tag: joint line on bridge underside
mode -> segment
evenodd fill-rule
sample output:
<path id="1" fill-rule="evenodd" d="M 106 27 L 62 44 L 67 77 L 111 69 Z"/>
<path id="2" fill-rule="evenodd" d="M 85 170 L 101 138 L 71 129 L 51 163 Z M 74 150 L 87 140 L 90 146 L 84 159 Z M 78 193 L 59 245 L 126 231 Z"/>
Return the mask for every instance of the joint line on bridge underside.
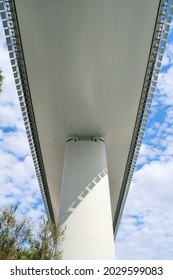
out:
<path id="1" fill-rule="evenodd" d="M 66 139 L 66 143 L 70 141 L 78 142 L 79 141 L 91 141 L 96 142 L 101 141 L 105 143 L 105 140 L 103 136 L 81 136 L 83 135 L 79 136 L 74 136 L 74 135 L 72 136 L 67 136 Z"/>

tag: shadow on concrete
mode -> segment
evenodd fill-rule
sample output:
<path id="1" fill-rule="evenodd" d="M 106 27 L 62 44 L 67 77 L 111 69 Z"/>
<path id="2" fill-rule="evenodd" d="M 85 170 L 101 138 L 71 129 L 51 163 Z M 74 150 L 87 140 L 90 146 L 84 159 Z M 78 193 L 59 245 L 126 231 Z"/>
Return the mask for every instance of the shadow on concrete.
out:
<path id="1" fill-rule="evenodd" d="M 67 210 L 62 213 L 62 215 L 60 211 L 60 217 L 59 224 L 60 226 L 65 223 L 65 222 L 82 201 L 94 188 L 108 173 L 107 172 L 107 168 L 105 168 L 105 169 L 100 172 L 99 172 L 97 176 L 90 180 L 90 182 L 87 186 L 82 188 L 83 190 L 82 189 L 81 193 L 79 189 L 79 193 L 75 199 L 73 197 L 71 200 L 68 204 L 66 208 Z"/>

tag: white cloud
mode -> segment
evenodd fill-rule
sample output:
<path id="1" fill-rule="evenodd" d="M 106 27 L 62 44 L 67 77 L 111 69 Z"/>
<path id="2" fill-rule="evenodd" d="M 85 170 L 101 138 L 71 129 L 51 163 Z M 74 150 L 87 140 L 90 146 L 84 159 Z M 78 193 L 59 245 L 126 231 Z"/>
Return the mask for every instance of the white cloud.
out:
<path id="1" fill-rule="evenodd" d="M 146 158 L 150 156 L 151 161 L 149 164 L 146 160 L 142 168 L 135 172 L 129 193 L 125 208 L 124 213 L 117 237 L 116 244 L 117 257 L 120 259 L 173 259 L 173 251 L 172 247 L 173 233 L 173 219 L 172 215 L 173 211 L 173 186 L 172 182 L 173 153 L 168 157 L 166 157 L 167 151 L 172 145 L 170 140 L 167 150 L 166 148 L 161 154 L 160 152 L 158 160 L 154 160 L 155 156 L 159 154 L 150 146 L 144 144 L 141 151 L 142 155 Z"/>
<path id="2" fill-rule="evenodd" d="M 3 85 L 3 89 L 6 93 L 6 89 L 10 94 L 11 90 L 14 92 L 14 89 L 15 85 L 11 67 L 10 60 L 8 52 L 6 45 L 6 40 L 4 36 L 4 33 L 1 20 L 0 21 L 0 68 L 4 77 Z M 15 102 L 17 101 L 17 97 L 15 94 L 14 97 Z"/>
<path id="3" fill-rule="evenodd" d="M 167 65 L 173 64 L 173 45 L 171 44 L 167 44 L 166 47 L 163 58 L 162 63 L 163 68 L 165 66 L 169 66 Z"/>
<path id="4" fill-rule="evenodd" d="M 2 70 L 4 78 L 2 91 L 0 94 L 0 202 L 0 206 L 7 204 L 7 205 L 19 203 L 18 210 L 18 215 L 26 215 L 33 218 L 37 223 L 39 218 L 44 212 L 44 207 L 42 203 L 41 196 L 33 165 L 32 159 L 30 153 L 23 122 L 21 112 L 17 95 L 8 53 L 4 36 L 2 30 L 2 26 L 0 21 L 0 69 Z"/>
<path id="5" fill-rule="evenodd" d="M 140 152 L 138 160 L 138 164 L 140 165 L 145 163 L 149 161 L 150 160 L 152 160 L 158 158 L 161 152 L 161 150 L 157 148 L 152 146 L 153 145 L 149 145 L 144 143 L 141 145 Z"/>
<path id="6" fill-rule="evenodd" d="M 0 102 L 0 126 L 3 127 L 14 127 L 18 129 L 24 130 L 24 128 L 21 113 L 20 108 L 17 106 L 12 105 L 8 103 L 4 104 L 3 104 L 2 100 L 2 96 L 1 95 Z M 16 94 L 13 88 L 13 94 Z M 2 95 L 6 94 L 4 92 L 0 94 Z M 10 100 L 10 96 L 8 96 L 9 98 Z"/>
<path id="7" fill-rule="evenodd" d="M 1 206 L 7 204 L 7 205 L 19 203 L 19 214 L 23 214 L 27 213 L 27 217 L 28 216 L 32 217 L 35 221 L 42 213 L 43 215 L 44 208 L 39 206 L 41 202 L 41 197 L 39 188 L 37 180 L 35 176 L 32 160 L 30 156 L 25 157 L 24 161 L 19 161 L 14 155 L 6 153 L 7 152 L 0 151 L 0 156 L 1 160 L 0 165 L 0 186 L 1 184 L 0 192 L 0 196 Z"/>
<path id="8" fill-rule="evenodd" d="M 173 211 L 173 182 L 172 178 L 173 164 L 173 80 L 173 44 L 168 44 L 166 49 L 162 66 L 165 66 L 166 72 L 162 72 L 159 76 L 158 85 L 153 102 L 152 111 L 150 115 L 150 119 L 151 127 L 147 127 L 145 142 L 142 144 L 138 161 L 138 166 L 143 166 L 135 172 L 126 204 L 123 217 L 120 225 L 116 241 L 116 254 L 118 259 L 173 259 L 173 250 L 172 246 L 173 238 L 173 219 L 172 215 Z"/>
<path id="9" fill-rule="evenodd" d="M 26 135 L 25 131 L 18 130 L 16 131 L 7 133 L 3 133 L 3 140 L 0 145 L 2 150 L 8 152 L 12 153 L 18 157 L 23 157 L 29 154 L 30 154 L 30 152 L 27 139 L 26 140 Z"/>
<path id="10" fill-rule="evenodd" d="M 173 219 L 172 215 L 173 211 L 173 182 L 172 178 L 173 170 L 173 82 L 173 66 L 171 66 L 167 72 L 160 74 L 158 87 L 159 91 L 157 90 L 154 99 L 154 112 L 150 117 L 151 126 L 146 129 L 146 137 L 141 147 L 138 163 L 139 169 L 135 172 L 127 200 L 122 221 L 120 225 L 116 241 L 116 254 L 118 259 L 173 259 L 173 250 L 172 246 L 173 238 Z M 170 53 L 169 62 L 172 63 L 172 56 Z M 169 51 L 173 51 L 173 48 L 169 47 Z"/>
<path id="11" fill-rule="evenodd" d="M 165 120 L 166 122 L 173 125 L 173 106 L 172 106 L 168 108 L 167 111 L 166 117 Z M 172 132 L 173 134 L 173 131 Z"/>
<path id="12" fill-rule="evenodd" d="M 166 71 L 168 72 L 164 72 L 160 73 L 158 80 L 158 84 L 157 86 L 160 94 L 159 99 L 163 104 L 168 105 L 173 104 L 173 85 L 172 81 L 173 79 L 173 65 Z"/>

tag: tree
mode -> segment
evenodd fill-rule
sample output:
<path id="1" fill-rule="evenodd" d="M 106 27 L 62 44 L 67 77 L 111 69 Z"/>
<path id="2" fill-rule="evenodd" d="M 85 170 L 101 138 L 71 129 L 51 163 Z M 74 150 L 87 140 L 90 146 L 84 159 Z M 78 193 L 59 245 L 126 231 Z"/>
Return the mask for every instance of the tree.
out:
<path id="1" fill-rule="evenodd" d="M 0 93 L 2 90 L 1 86 L 2 88 L 2 84 L 4 77 L 3 77 L 1 69 L 0 70 Z"/>
<path id="2" fill-rule="evenodd" d="M 19 222 L 16 217 L 17 206 L 4 206 L 0 212 L 0 260 L 40 260 L 61 259 L 61 253 L 57 251 L 57 242 L 62 242 L 64 237 L 64 232 L 59 232 L 54 224 L 50 223 L 46 218 L 42 217 L 37 231 L 34 235 L 33 231 L 34 227 L 32 222 L 27 218 L 22 218 Z"/>

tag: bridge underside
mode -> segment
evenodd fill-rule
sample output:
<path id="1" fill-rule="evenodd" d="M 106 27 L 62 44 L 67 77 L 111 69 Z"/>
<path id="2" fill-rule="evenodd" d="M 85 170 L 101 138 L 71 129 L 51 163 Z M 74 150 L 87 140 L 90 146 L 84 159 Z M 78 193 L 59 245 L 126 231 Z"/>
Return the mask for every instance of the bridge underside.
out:
<path id="1" fill-rule="evenodd" d="M 21 0 L 15 0 L 15 4 L 10 1 L 14 14 L 15 23 L 19 32 L 16 47 L 21 53 L 23 68 L 19 68 L 21 81 L 25 77 L 23 84 L 24 96 L 20 98 L 22 108 L 22 98 L 26 99 L 31 97 L 29 118 L 31 131 L 36 124 L 37 135 L 34 139 L 34 147 L 36 155 L 42 159 L 43 165 L 36 163 L 37 167 L 45 177 L 42 188 L 48 210 L 52 219 L 58 223 L 59 217 L 59 208 L 66 137 L 71 136 L 76 136 L 81 140 L 91 140 L 93 136 L 104 136 L 109 182 L 112 218 L 115 230 L 126 193 L 126 189 L 133 171 L 137 153 L 137 144 L 140 144 L 139 133 L 143 134 L 144 126 L 141 130 L 142 120 L 146 111 L 147 98 L 151 98 L 150 93 L 150 87 L 154 87 L 157 77 L 154 78 L 153 83 L 151 78 L 155 64 L 162 26 L 159 22 L 163 20 L 163 12 L 165 8 L 165 1 L 153 0 L 68 0 L 31 0 L 27 1 Z M 25 125 L 28 130 L 27 118 L 24 117 Z M 24 68 L 25 75 L 21 76 Z"/>

